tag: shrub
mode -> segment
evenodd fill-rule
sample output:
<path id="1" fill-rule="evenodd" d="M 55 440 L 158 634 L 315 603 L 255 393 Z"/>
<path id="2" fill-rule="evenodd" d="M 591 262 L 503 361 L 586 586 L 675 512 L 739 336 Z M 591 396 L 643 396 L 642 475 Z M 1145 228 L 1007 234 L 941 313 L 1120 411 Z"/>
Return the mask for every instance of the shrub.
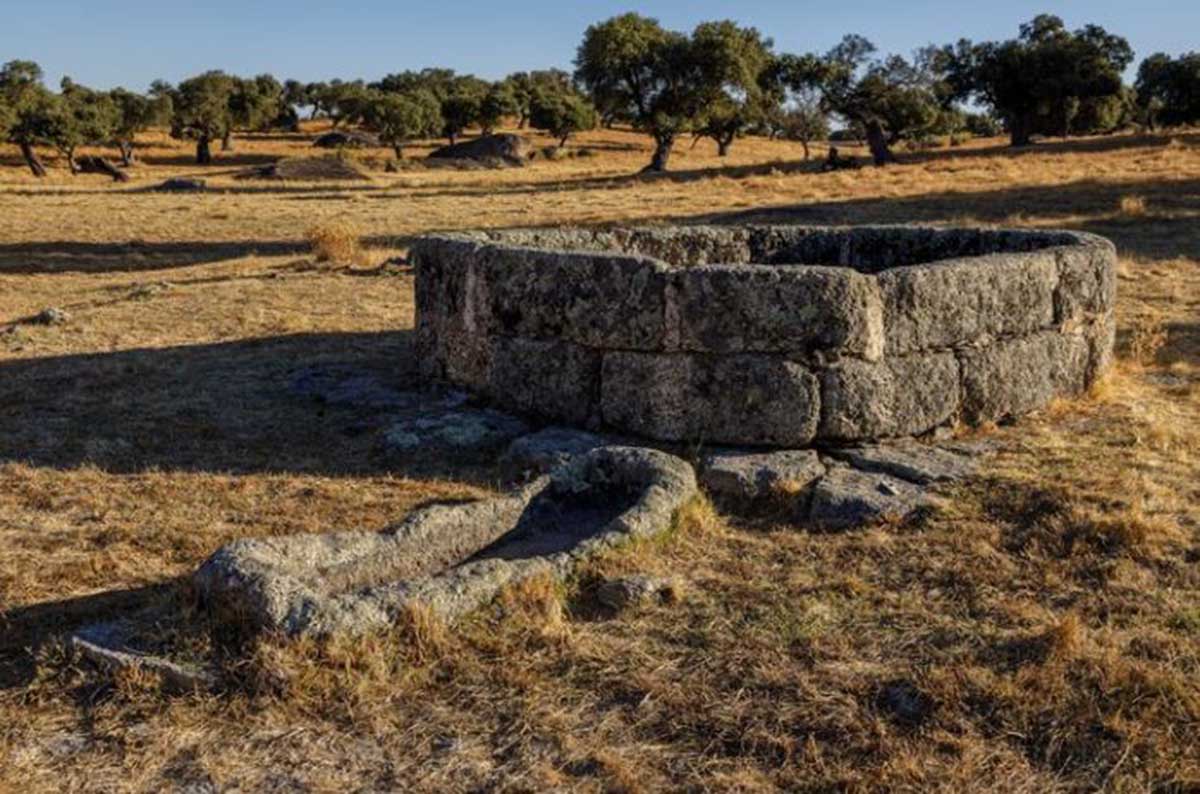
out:
<path id="1" fill-rule="evenodd" d="M 363 262 L 365 255 L 360 243 L 361 231 L 353 222 L 343 219 L 324 221 L 309 228 L 306 235 L 317 261 L 349 265 Z"/>

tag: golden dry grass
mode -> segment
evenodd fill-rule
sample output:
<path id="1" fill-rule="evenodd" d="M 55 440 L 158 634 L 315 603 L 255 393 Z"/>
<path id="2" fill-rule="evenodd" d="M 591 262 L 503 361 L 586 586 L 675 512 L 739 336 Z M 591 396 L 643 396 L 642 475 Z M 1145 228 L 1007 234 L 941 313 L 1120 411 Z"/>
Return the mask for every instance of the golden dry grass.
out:
<path id="1" fill-rule="evenodd" d="M 235 179 L 244 167 L 307 151 L 305 137 L 253 137 L 207 170 L 190 165 L 187 147 L 153 135 L 128 186 L 54 169 L 42 183 L 21 172 L 12 151 L 0 149 L 0 664 L 0 791 L 162 791 L 1190 791 L 1200 783 L 1200 135 L 1056 141 L 1016 155 L 993 140 L 912 155 L 894 169 L 818 174 L 791 143 L 743 140 L 721 161 L 706 142 L 678 151 L 673 175 L 632 177 L 649 156 L 645 140 L 621 131 L 596 131 L 571 144 L 596 152 L 504 171 L 382 171 L 387 152 L 361 153 L 370 183 L 277 183 Z M 1000 449 L 979 479 L 946 495 L 943 508 L 918 522 L 822 535 L 789 525 L 782 510 L 752 519 L 724 516 L 703 499 L 689 506 L 666 537 L 598 559 L 565 585 L 533 581 L 451 629 L 415 612 L 392 634 L 326 645 L 226 638 L 219 652 L 231 686 L 217 695 L 169 697 L 135 675 L 110 685 L 60 649 L 53 636 L 81 623 L 154 604 L 201 624 L 176 582 L 220 544 L 239 536 L 384 527 L 427 499 L 480 496 L 492 487 L 492 470 L 435 460 L 377 461 L 357 425 L 372 418 L 286 398 L 289 372 L 308 363 L 351 363 L 402 389 L 412 385 L 412 275 L 399 263 L 408 236 L 432 229 L 729 217 L 792 222 L 972 222 L 1081 228 L 1110 236 L 1121 250 L 1118 368 L 1093 394 L 989 433 Z M 613 618 L 594 603 L 601 577 L 638 571 L 675 576 L 687 583 L 684 599 Z M 337 220 L 354 224 L 371 261 L 317 269 L 307 230 Z M 160 195 L 145 188 L 181 174 L 209 179 L 210 193 Z M 46 327 L 23 322 L 48 305 L 68 310 L 71 322 Z"/>

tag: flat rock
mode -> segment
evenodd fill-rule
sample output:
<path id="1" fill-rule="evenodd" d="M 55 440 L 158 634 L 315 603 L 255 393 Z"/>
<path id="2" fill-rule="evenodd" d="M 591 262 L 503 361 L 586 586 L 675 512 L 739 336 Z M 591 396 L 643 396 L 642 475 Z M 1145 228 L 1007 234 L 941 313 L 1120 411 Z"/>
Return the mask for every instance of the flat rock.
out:
<path id="1" fill-rule="evenodd" d="M 460 451 L 480 451 L 502 447 L 517 437 L 528 434 L 531 430 L 524 421 L 514 416 L 490 409 L 466 409 L 444 411 L 397 421 L 384 432 L 384 445 L 391 450 L 408 451 L 424 448 Z"/>
<path id="2" fill-rule="evenodd" d="M 510 481 L 530 479 L 547 473 L 578 455 L 586 453 L 607 443 L 601 436 L 571 428 L 559 427 L 549 427 L 534 433 L 518 438 L 511 443 L 499 462 L 504 478 Z"/>
<path id="3" fill-rule="evenodd" d="M 123 620 L 90 625 L 76 631 L 70 638 L 70 644 L 80 655 L 107 672 L 114 673 L 130 670 L 136 670 L 157 675 L 168 690 L 177 691 L 191 691 L 211 688 L 216 682 L 216 674 L 193 665 L 184 664 L 134 649 L 129 643 L 134 630 L 133 622 Z"/>
<path id="4" fill-rule="evenodd" d="M 712 494 L 723 497 L 750 501 L 769 495 L 776 486 L 787 483 L 803 489 L 826 472 L 815 450 L 787 450 L 768 452 L 751 452 L 735 450 L 721 450 L 707 456 L 703 462 L 700 477 L 701 484 Z"/>
<path id="5" fill-rule="evenodd" d="M 828 456 L 847 463 L 859 471 L 886 474 L 920 485 L 961 480 L 972 475 L 979 465 L 976 456 L 945 448 L 911 441 L 898 441 L 893 443 L 879 444 L 842 448 L 832 448 L 825 451 Z"/>
<path id="6" fill-rule="evenodd" d="M 605 606 L 615 611 L 620 611 L 654 602 L 672 602 L 678 600 L 681 589 L 681 583 L 673 578 L 638 575 L 632 575 L 606 580 L 597 590 L 597 599 Z"/>
<path id="7" fill-rule="evenodd" d="M 923 488 L 907 481 L 884 474 L 865 472 L 842 466 L 831 466 L 824 477 L 815 484 L 808 516 L 809 520 L 822 528 L 833 530 L 853 528 L 885 518 L 904 519 L 920 508 L 929 504 L 929 499 Z"/>
<path id="8" fill-rule="evenodd" d="M 528 158 L 531 146 L 528 140 L 516 134 L 503 133 L 483 136 L 479 138 L 439 148 L 430 153 L 428 157 L 432 159 L 465 159 L 481 161 L 499 161 L 509 165 L 523 165 Z"/>

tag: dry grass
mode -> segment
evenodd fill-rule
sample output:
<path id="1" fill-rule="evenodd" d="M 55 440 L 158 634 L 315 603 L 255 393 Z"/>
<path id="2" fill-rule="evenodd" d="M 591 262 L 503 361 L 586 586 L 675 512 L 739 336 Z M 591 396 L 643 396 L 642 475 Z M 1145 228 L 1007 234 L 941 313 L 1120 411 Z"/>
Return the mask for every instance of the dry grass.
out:
<path id="1" fill-rule="evenodd" d="M 207 170 L 188 163 L 186 147 L 153 135 L 127 187 L 56 168 L 44 183 L 23 174 L 12 150 L 0 149 L 0 656 L 0 791 L 494 791 L 1190 791 L 1200 784 L 1200 324 L 1200 136 L 1184 134 L 1051 143 L 1017 155 L 990 141 L 912 155 L 894 169 L 818 174 L 790 143 L 744 140 L 722 161 L 706 143 L 678 151 L 675 175 L 632 177 L 649 155 L 645 140 L 621 131 L 596 131 L 572 144 L 597 152 L 504 171 L 382 171 L 387 151 L 361 154 L 370 183 L 245 182 L 234 177 L 248 166 L 309 152 L 306 137 L 251 138 Z M 1081 228 L 1110 236 L 1121 250 L 1118 368 L 1087 400 L 1064 402 L 1015 426 L 989 430 L 1000 450 L 980 479 L 946 495 L 943 508 L 913 524 L 821 535 L 788 524 L 785 512 L 735 519 L 700 499 L 681 512 L 671 533 L 595 561 L 564 586 L 542 579 L 513 590 L 457 628 L 413 612 L 394 633 L 330 645 L 196 636 L 196 651 L 217 655 L 230 683 L 219 695 L 167 697 L 143 679 L 105 683 L 53 642 L 55 634 L 87 621 L 159 604 L 165 635 L 185 635 L 203 623 L 176 582 L 219 545 L 235 537 L 387 526 L 427 499 L 479 496 L 492 487 L 492 468 L 422 458 L 382 461 L 372 456 L 369 414 L 299 402 L 285 394 L 290 372 L 309 363 L 350 363 L 401 389 L 414 385 L 411 275 L 401 266 L 316 268 L 307 230 L 344 219 L 373 261 L 403 254 L 407 236 L 430 229 L 682 218 L 723 220 L 738 213 L 793 222 L 974 222 Z M 601 577 L 638 571 L 681 578 L 686 596 L 615 618 L 594 607 L 594 586 Z M 142 189 L 177 174 L 206 177 L 211 191 L 172 196 Z M 23 322 L 48 305 L 67 309 L 71 322 L 49 327 Z"/>
<path id="2" fill-rule="evenodd" d="M 320 223 L 309 228 L 306 233 L 306 237 L 311 247 L 313 255 L 318 262 L 327 262 L 344 265 L 365 264 L 365 253 L 360 244 L 361 230 L 354 222 L 344 219 L 337 219 Z"/>

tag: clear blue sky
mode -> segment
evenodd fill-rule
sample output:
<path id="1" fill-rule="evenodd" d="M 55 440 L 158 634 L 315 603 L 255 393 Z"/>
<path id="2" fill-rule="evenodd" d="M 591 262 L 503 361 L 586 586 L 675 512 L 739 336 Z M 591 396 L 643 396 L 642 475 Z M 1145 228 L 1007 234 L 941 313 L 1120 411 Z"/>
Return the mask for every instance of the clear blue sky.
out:
<path id="1" fill-rule="evenodd" d="M 437 65 L 494 79 L 516 70 L 554 66 L 569 68 L 582 33 L 588 24 L 631 9 L 657 18 L 667 27 L 689 29 L 701 20 L 727 18 L 755 26 L 775 39 L 777 51 L 825 51 L 845 33 L 861 33 L 875 41 L 881 50 L 906 54 L 923 44 L 1013 37 L 1019 24 L 1040 12 L 1058 13 L 1072 29 L 1092 21 L 1129 38 L 1139 58 L 1159 50 L 1175 53 L 1200 49 L 1200 0 L 1028 2 L 1024 0 L 876 0 L 801 2 L 794 0 L 747 0 L 735 3 L 676 0 L 634 3 L 527 0 L 523 2 L 381 2 L 377 0 L 212 0 L 205 2 L 130 0 L 126 2 L 35 0 L 10 9 L 0 26 L 0 62 L 18 58 L 39 61 L 53 86 L 65 74 L 100 89 L 121 85 L 143 90 L 156 77 L 174 81 L 212 67 L 247 76 L 268 71 L 279 77 L 310 81 L 333 77 L 374 79 L 389 72 Z"/>

